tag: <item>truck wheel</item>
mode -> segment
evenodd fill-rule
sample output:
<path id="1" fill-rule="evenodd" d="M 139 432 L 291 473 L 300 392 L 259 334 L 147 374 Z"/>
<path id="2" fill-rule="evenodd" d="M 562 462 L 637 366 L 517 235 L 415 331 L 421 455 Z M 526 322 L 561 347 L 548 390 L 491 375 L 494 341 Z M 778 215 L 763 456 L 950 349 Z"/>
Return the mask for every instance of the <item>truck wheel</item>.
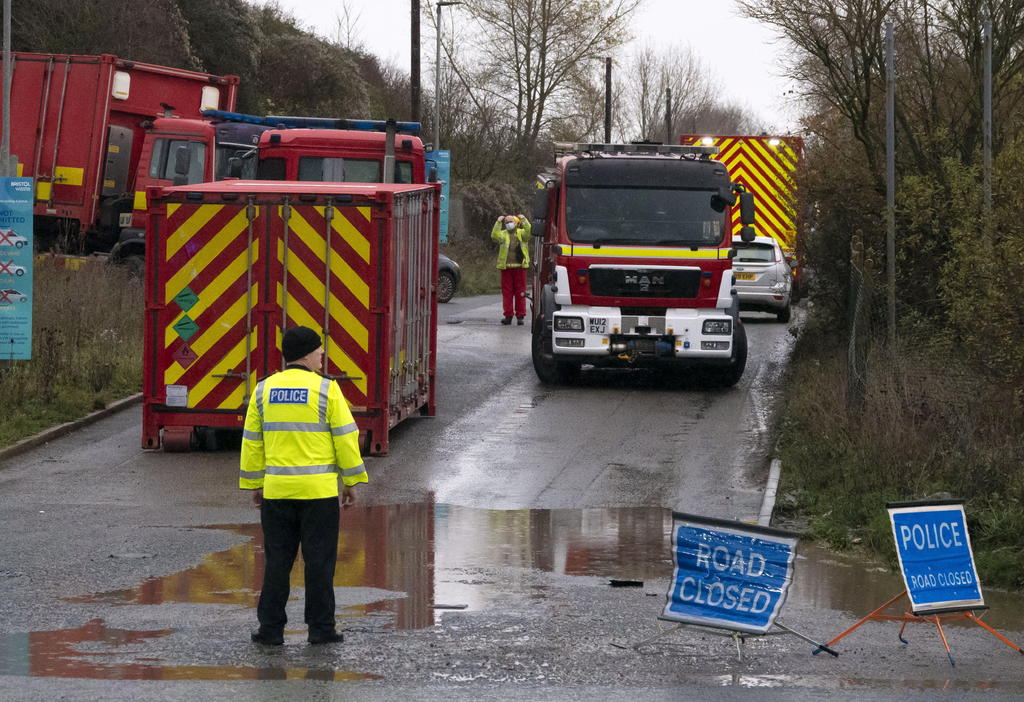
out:
<path id="1" fill-rule="evenodd" d="M 535 322 L 531 347 L 534 369 L 540 381 L 546 385 L 565 385 L 573 383 L 579 378 L 581 364 L 556 360 L 552 351 L 551 336 L 537 328 L 543 322 Z"/>
<path id="2" fill-rule="evenodd" d="M 734 339 L 734 351 L 732 364 L 727 367 L 714 369 L 712 379 L 715 384 L 724 387 L 731 387 L 736 385 L 742 377 L 746 365 L 748 349 L 747 338 L 744 326 L 737 321 Z"/>
<path id="3" fill-rule="evenodd" d="M 144 256 L 135 254 L 124 257 L 123 264 L 130 277 L 136 278 L 140 278 L 144 277 L 145 265 L 145 260 Z"/>
<path id="4" fill-rule="evenodd" d="M 791 318 L 791 305 L 787 304 L 785 308 L 777 313 L 777 320 L 782 323 L 788 323 Z"/>
<path id="5" fill-rule="evenodd" d="M 438 278 L 437 295 L 439 303 L 448 303 L 454 297 L 456 290 L 456 284 L 454 276 L 449 272 L 445 271 L 441 271 Z"/>

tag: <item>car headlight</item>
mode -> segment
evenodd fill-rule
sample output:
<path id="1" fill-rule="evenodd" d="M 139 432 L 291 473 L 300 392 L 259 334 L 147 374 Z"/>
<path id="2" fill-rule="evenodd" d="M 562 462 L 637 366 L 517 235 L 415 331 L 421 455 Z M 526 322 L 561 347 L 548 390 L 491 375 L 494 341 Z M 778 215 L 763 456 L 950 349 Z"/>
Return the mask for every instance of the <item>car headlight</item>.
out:
<path id="1" fill-rule="evenodd" d="M 724 320 L 707 320 L 703 322 L 702 329 L 703 334 L 710 335 L 730 335 L 732 332 L 732 319 L 726 319 Z"/>
<path id="2" fill-rule="evenodd" d="M 583 331 L 583 319 L 580 317 L 556 316 L 554 319 L 554 327 L 556 331 L 581 332 Z"/>

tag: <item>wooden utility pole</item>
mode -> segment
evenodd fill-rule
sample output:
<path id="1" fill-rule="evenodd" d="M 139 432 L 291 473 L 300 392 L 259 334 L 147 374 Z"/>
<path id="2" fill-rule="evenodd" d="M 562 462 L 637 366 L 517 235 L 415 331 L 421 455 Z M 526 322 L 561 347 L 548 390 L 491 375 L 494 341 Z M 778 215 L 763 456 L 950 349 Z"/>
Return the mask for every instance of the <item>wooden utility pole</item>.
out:
<path id="1" fill-rule="evenodd" d="M 411 121 L 420 122 L 420 101 L 421 93 L 420 72 L 420 0 L 411 0 L 411 52 L 410 81 Z"/>

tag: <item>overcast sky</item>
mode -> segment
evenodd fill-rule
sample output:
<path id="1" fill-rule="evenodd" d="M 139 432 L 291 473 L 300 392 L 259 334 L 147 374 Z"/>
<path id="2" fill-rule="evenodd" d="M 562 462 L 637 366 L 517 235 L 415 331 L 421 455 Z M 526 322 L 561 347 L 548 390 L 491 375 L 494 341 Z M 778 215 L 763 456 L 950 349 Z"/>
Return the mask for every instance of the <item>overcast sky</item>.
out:
<path id="1" fill-rule="evenodd" d="M 785 46 L 769 29 L 738 15 L 734 0 L 646 0 L 633 22 L 634 43 L 645 42 L 658 46 L 687 45 L 717 74 L 725 98 L 748 106 L 764 122 L 766 131 L 781 135 L 795 130 L 798 110 L 791 98 L 783 95 L 793 87 L 780 76 Z M 347 0 L 347 4 L 358 17 L 356 29 L 362 43 L 367 50 L 398 65 L 408 72 L 410 63 L 410 0 Z M 345 0 L 278 0 L 279 4 L 293 14 L 306 28 L 327 36 L 333 35 L 337 16 Z M 434 47 L 432 28 L 425 21 L 421 31 L 421 58 L 424 83 L 428 82 Z M 459 7 L 446 7 L 441 12 L 457 16 Z M 421 6 L 433 8 L 433 0 L 421 0 Z"/>

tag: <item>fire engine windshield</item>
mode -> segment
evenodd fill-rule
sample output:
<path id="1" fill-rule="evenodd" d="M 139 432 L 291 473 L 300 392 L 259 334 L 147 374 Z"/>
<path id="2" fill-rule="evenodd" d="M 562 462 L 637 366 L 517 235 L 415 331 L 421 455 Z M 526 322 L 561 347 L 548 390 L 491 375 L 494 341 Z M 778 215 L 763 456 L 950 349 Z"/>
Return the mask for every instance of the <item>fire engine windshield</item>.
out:
<path id="1" fill-rule="evenodd" d="M 716 245 L 721 242 L 725 229 L 725 213 L 717 211 L 712 205 L 715 191 L 656 187 L 577 186 L 566 187 L 566 230 L 570 240 L 579 243 L 605 243 L 663 245 Z"/>

